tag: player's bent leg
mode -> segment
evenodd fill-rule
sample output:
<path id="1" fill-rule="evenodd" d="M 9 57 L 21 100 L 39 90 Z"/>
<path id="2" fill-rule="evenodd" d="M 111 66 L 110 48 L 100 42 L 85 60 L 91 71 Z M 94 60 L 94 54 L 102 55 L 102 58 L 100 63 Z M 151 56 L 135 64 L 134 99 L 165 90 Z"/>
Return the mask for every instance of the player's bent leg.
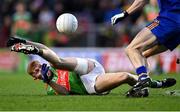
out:
<path id="1" fill-rule="evenodd" d="M 116 73 L 107 73 L 103 75 L 99 75 L 96 80 L 95 88 L 98 93 L 100 93 L 111 90 L 121 85 L 121 84 L 125 84 L 126 83 L 132 86 L 137 83 L 137 76 L 131 74 L 126 72 L 120 72 Z"/>
<path id="2" fill-rule="evenodd" d="M 125 51 L 131 61 L 135 68 L 137 68 L 143 65 L 145 66 L 145 58 L 142 54 L 143 49 L 148 48 L 146 47 L 150 46 L 156 42 L 156 38 L 151 32 L 148 28 L 145 28 L 141 31 L 140 31 L 130 44 L 128 46 Z"/>
<path id="3" fill-rule="evenodd" d="M 127 48 L 126 51 L 126 53 L 134 66 L 136 68 L 136 72 L 139 77 L 139 81 L 135 86 L 134 88 L 141 90 L 142 88 L 147 87 L 148 87 L 148 85 L 151 81 L 151 80 L 148 75 L 147 65 L 147 61 L 145 57 L 144 58 L 143 53 L 144 49 L 146 49 L 150 48 L 155 45 L 157 44 L 157 40 L 155 35 L 153 34 L 152 33 L 148 28 L 144 28 L 144 29 L 140 31 L 134 39 Z"/>
<path id="4" fill-rule="evenodd" d="M 153 46 L 153 47 L 148 49 L 144 51 L 143 52 L 143 56 L 147 58 L 154 55 L 164 52 L 168 50 L 169 49 L 165 47 L 165 46 L 157 44 L 158 45 Z"/>
<path id="5" fill-rule="evenodd" d="M 148 74 L 147 62 L 146 58 L 143 55 L 143 50 L 146 49 L 150 48 L 154 45 L 157 44 L 157 40 L 155 35 L 153 34 L 152 33 L 148 28 L 143 28 L 145 29 L 141 30 L 133 40 L 126 49 L 126 53 L 128 56 L 130 60 L 136 69 L 136 74 L 140 76 L 139 79 L 140 80 L 142 80 L 150 77 L 148 75 L 147 72 Z M 145 75 L 142 75 L 143 74 Z"/>

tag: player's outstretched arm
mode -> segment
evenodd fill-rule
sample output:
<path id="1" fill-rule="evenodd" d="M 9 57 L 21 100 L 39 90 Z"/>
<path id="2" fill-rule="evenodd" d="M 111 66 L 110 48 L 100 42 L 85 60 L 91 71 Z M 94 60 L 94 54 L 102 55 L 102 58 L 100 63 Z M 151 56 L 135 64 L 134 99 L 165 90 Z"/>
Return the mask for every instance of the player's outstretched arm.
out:
<path id="1" fill-rule="evenodd" d="M 147 0 L 134 0 L 133 4 L 126 10 L 119 14 L 114 15 L 111 19 L 111 24 L 114 25 L 121 21 L 125 19 L 128 15 L 133 13 L 144 6 Z"/>

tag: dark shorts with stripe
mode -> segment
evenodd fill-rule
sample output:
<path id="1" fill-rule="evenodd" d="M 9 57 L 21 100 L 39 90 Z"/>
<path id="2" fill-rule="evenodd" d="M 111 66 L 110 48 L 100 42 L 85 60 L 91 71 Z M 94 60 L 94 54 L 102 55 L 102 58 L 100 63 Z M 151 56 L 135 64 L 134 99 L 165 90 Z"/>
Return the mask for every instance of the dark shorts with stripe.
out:
<path id="1" fill-rule="evenodd" d="M 159 17 L 157 18 L 153 21 L 153 22 L 146 26 L 146 27 L 150 29 L 151 31 L 156 37 L 159 43 L 163 45 L 172 51 L 174 49 L 180 44 L 180 24 L 176 24 L 176 23 L 169 20 L 165 18 L 161 18 Z"/>

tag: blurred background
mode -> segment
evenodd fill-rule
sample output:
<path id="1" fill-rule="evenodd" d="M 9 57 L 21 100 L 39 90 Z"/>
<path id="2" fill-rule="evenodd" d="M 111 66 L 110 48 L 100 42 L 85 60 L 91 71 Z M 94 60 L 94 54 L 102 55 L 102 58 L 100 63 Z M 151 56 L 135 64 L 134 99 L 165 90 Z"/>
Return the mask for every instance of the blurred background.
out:
<path id="1" fill-rule="evenodd" d="M 143 9 L 138 11 L 117 25 L 112 27 L 110 23 L 110 20 L 112 16 L 128 8 L 133 1 L 134 0 L 0 0 L 0 49 L 0 71 L 8 71 L 12 72 L 17 71 L 25 71 L 26 69 L 27 63 L 31 60 L 37 59 L 44 62 L 44 60 L 37 56 L 27 56 L 20 54 L 15 53 L 11 53 L 6 47 L 6 42 L 11 35 L 16 35 L 29 40 L 42 43 L 55 50 L 58 55 L 62 57 L 72 56 L 92 58 L 97 59 L 105 68 L 107 72 L 124 71 L 132 71 L 133 68 L 127 57 L 124 53 L 124 49 L 131 41 L 137 33 L 140 30 L 152 21 L 157 16 L 159 11 L 156 0 L 149 0 L 149 4 L 146 5 Z M 171 53 L 167 52 L 149 59 L 151 65 L 151 69 L 154 74 L 169 73 L 180 73 L 180 67 L 176 64 L 176 60 L 180 55 L 180 49 L 178 48 Z M 59 33 L 56 28 L 55 23 L 58 16 L 64 13 L 72 13 L 77 17 L 79 24 L 77 31 L 71 35 L 67 35 Z"/>

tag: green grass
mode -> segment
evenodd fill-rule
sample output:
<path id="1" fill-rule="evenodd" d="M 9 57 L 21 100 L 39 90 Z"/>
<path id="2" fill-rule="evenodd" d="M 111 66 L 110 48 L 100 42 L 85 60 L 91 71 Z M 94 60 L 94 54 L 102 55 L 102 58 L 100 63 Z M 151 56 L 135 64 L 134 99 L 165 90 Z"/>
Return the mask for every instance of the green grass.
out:
<path id="1" fill-rule="evenodd" d="M 4 73 L 0 73 L 0 111 L 11 110 L 17 110 L 15 111 L 26 110 L 30 111 L 37 110 L 66 110 L 71 111 L 86 110 L 97 111 L 101 110 L 105 111 L 120 110 L 126 110 L 130 111 L 132 110 L 137 111 L 141 110 L 142 111 L 150 111 L 154 110 L 163 111 L 175 111 L 180 110 L 180 96 L 172 95 L 165 94 L 166 91 L 170 90 L 180 90 L 180 76 L 178 74 L 174 75 L 167 75 L 153 76 L 154 79 L 161 79 L 167 77 L 175 77 L 177 80 L 177 84 L 173 87 L 166 89 L 150 89 L 150 96 L 147 98 L 127 98 L 123 95 L 129 88 L 129 86 L 125 85 L 124 85 L 113 90 L 109 95 L 103 96 L 80 96 L 76 95 L 70 96 L 47 96 L 44 87 L 43 83 L 40 81 L 33 81 L 32 78 L 27 75 L 23 74 Z"/>

